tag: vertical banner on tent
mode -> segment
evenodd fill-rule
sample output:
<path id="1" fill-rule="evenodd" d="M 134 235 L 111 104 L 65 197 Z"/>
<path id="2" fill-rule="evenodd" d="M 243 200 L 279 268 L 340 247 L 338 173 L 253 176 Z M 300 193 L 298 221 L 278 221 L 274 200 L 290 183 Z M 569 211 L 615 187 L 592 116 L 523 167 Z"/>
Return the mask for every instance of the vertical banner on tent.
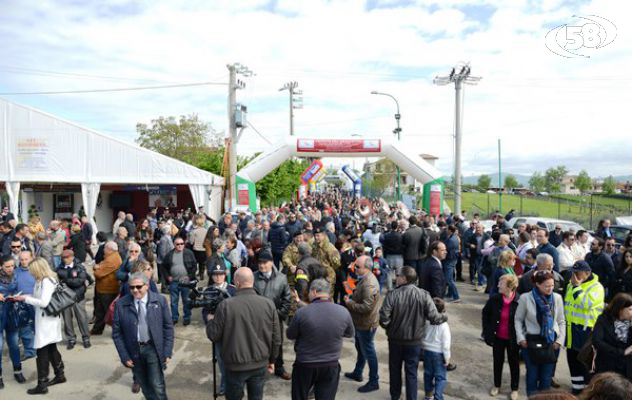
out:
<path id="1" fill-rule="evenodd" d="M 238 191 L 238 204 L 241 205 L 245 206 L 249 206 L 249 193 L 248 186 L 246 183 L 242 183 L 237 185 Z"/>
<path id="2" fill-rule="evenodd" d="M 256 186 L 255 183 L 242 177 L 237 174 L 236 181 L 236 187 L 237 191 L 236 195 L 237 203 L 237 208 L 240 210 L 249 210 L 255 212 L 257 209 Z"/>
<path id="3" fill-rule="evenodd" d="M 99 194 L 100 190 L 100 183 L 81 183 L 82 195 L 82 200 L 84 208 L 85 213 L 93 227 L 93 241 L 96 235 L 98 228 L 94 219 Z"/>
<path id="4" fill-rule="evenodd" d="M 5 182 L 5 186 L 9 199 L 9 207 L 10 211 L 14 216 L 18 217 L 19 205 L 20 182 Z"/>

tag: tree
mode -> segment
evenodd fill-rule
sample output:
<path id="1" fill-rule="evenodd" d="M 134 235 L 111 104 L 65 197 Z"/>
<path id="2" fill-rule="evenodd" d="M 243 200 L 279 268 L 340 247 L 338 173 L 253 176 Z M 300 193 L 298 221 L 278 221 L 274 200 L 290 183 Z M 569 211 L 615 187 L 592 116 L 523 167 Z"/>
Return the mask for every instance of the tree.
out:
<path id="1" fill-rule="evenodd" d="M 578 176 L 575 181 L 575 187 L 579 190 L 581 194 L 584 194 L 589 191 L 592 187 L 592 181 L 586 170 L 581 170 Z"/>
<path id="2" fill-rule="evenodd" d="M 487 175 L 484 174 L 478 177 L 478 187 L 481 191 L 485 191 L 488 190 L 491 185 L 491 179 L 492 178 Z"/>
<path id="3" fill-rule="evenodd" d="M 505 178 L 504 184 L 505 188 L 509 189 L 510 190 L 519 187 L 519 184 L 516 178 L 512 175 L 507 175 Z"/>
<path id="4" fill-rule="evenodd" d="M 609 195 L 614 194 L 616 189 L 616 182 L 613 176 L 611 175 L 604 179 L 602 189 L 603 192 Z"/>
<path id="5" fill-rule="evenodd" d="M 567 168 L 564 166 L 556 166 L 558 167 L 546 169 L 544 177 L 546 191 L 550 193 L 559 193 L 561 190 L 561 184 L 563 179 L 568 172 Z"/>
<path id="6" fill-rule="evenodd" d="M 162 116 L 151 121 L 151 126 L 139 122 L 136 126 L 137 134 L 136 143 L 143 147 L 182 161 L 195 165 L 205 160 L 211 150 L 219 148 L 223 143 L 223 134 L 215 131 L 210 125 L 200 120 L 196 114 L 181 116 L 178 120 L 172 116 L 166 118 Z"/>
<path id="7" fill-rule="evenodd" d="M 545 187 L 545 179 L 541 174 L 540 172 L 536 171 L 535 171 L 532 176 L 529 180 L 529 186 L 533 192 L 540 192 L 544 191 Z"/>
<path id="8" fill-rule="evenodd" d="M 276 204 L 282 201 L 289 201 L 301 183 L 300 176 L 309 165 L 308 160 L 287 160 L 278 167 L 256 183 L 256 187 L 257 193 L 261 199 L 262 204 Z"/>

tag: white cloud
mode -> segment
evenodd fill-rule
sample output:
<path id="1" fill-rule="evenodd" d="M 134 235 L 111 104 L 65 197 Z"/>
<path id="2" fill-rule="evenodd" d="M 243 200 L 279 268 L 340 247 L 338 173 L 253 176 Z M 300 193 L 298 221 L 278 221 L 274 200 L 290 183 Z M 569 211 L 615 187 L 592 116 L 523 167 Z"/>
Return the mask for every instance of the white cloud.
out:
<path id="1" fill-rule="evenodd" d="M 479 86 L 466 88 L 464 127 L 465 173 L 486 172 L 493 167 L 498 137 L 502 139 L 506 169 L 523 173 L 557 164 L 579 165 L 577 158 L 585 159 L 585 168 L 594 174 L 627 174 L 630 166 L 625 157 L 613 165 L 596 156 L 593 148 L 621 157 L 630 146 L 626 129 L 631 80 L 624 75 L 632 66 L 629 30 L 624 29 L 625 2 L 596 1 L 576 9 L 554 1 L 532 10 L 526 2 L 439 2 L 439 9 L 431 13 L 427 1 L 404 7 L 367 10 L 363 1 L 277 1 L 274 13 L 267 10 L 268 1 L 156 1 L 131 4 L 124 1 L 110 2 L 108 7 L 48 0 L 32 5 L 14 1 L 0 17 L 0 91 L 66 90 L 151 85 L 162 82 L 226 81 L 226 63 L 240 61 L 258 73 L 237 96 L 250 110 L 249 120 L 271 140 L 280 139 L 288 130 L 287 93 L 277 91 L 286 81 L 297 80 L 304 93 L 305 108 L 296 112 L 296 134 L 343 137 L 353 133 L 390 136 L 394 125 L 394 104 L 387 98 L 368 94 L 373 89 L 396 95 L 401 107 L 403 138 L 408 145 L 441 157 L 439 165 L 448 174 L 451 168 L 454 88 L 432 86 L 434 74 L 445 74 L 459 60 L 471 61 L 473 74 L 484 76 Z M 134 139 L 135 122 L 146 122 L 161 115 L 177 115 L 195 112 L 221 130 L 226 128 L 226 86 L 210 86 L 183 89 L 42 97 L 16 97 L 11 99 L 38 107 L 130 141 Z M 619 25 L 619 36 L 610 46 L 593 52 L 591 59 L 566 59 L 553 54 L 543 45 L 548 24 L 567 21 L 580 12 L 601 15 Z M 61 77 L 48 74 L 15 74 L 6 66 L 124 78 L 119 80 L 75 76 Z M 486 24 L 454 7 L 492 4 L 498 8 Z M 239 151 L 246 153 L 258 151 L 266 144 L 253 132 L 246 131 Z"/>

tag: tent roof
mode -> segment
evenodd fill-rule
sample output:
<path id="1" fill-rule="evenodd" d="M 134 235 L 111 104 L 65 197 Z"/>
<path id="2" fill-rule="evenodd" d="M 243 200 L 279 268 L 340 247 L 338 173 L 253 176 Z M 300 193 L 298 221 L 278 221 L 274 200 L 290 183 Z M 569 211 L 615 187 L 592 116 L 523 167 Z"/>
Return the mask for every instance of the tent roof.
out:
<path id="1" fill-rule="evenodd" d="M 0 181 L 33 182 L 84 183 L 90 182 L 108 184 L 198 184 L 219 186 L 223 184 L 223 178 L 161 154 L 78 125 L 32 108 L 14 103 L 0 98 L 0 154 L 5 154 L 5 160 L 0 162 Z"/>

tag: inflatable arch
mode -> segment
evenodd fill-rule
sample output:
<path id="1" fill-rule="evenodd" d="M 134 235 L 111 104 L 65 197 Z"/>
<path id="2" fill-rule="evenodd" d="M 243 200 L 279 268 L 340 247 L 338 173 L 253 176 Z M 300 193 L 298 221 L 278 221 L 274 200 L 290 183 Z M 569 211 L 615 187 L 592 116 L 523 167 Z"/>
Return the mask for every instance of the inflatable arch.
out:
<path id="1" fill-rule="evenodd" d="M 289 136 L 273 145 L 269 150 L 265 151 L 237 173 L 237 177 L 252 182 L 257 182 L 290 157 L 307 157 L 311 158 L 334 157 L 384 157 L 389 159 L 414 178 L 423 183 L 428 183 L 439 178 L 443 175 L 433 166 L 419 156 L 419 150 L 408 147 L 399 142 L 387 139 L 363 138 L 352 139 L 298 138 L 294 136 Z"/>

